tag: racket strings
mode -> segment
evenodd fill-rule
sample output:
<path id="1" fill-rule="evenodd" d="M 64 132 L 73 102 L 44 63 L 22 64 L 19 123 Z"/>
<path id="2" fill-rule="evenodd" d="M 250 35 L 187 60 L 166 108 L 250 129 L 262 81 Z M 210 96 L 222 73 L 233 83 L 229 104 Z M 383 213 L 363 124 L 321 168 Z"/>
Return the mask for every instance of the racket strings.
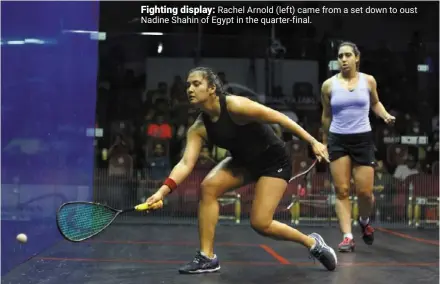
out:
<path id="1" fill-rule="evenodd" d="M 58 216 L 58 223 L 60 231 L 64 234 L 67 239 L 74 241 L 79 241 L 90 237 L 96 234 L 109 225 L 116 215 L 116 212 L 105 206 L 98 206 L 94 204 L 68 204 L 60 209 Z"/>

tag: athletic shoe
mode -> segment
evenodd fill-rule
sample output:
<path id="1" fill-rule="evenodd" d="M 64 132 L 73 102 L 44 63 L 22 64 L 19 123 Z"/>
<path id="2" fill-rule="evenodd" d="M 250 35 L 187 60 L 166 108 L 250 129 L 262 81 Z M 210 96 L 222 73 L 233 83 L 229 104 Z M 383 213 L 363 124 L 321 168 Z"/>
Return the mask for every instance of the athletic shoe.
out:
<path id="1" fill-rule="evenodd" d="M 310 249 L 310 255 L 319 261 L 320 261 L 323 266 L 328 270 L 332 271 L 335 270 L 337 263 L 337 257 L 335 251 L 325 243 L 323 239 L 320 235 L 316 233 L 313 233 L 308 236 L 315 239 L 316 243 L 315 247 L 312 249 Z"/>
<path id="2" fill-rule="evenodd" d="M 179 269 L 179 273 L 184 274 L 195 274 L 208 273 L 215 272 L 219 270 L 220 270 L 220 265 L 217 256 L 216 256 L 212 259 L 209 258 L 203 255 L 202 255 L 200 251 L 198 251 L 196 255 L 192 261 L 183 266 Z"/>
<path id="3" fill-rule="evenodd" d="M 365 225 L 362 224 L 359 219 L 359 223 L 362 231 L 363 236 L 362 237 L 364 241 L 367 245 L 372 245 L 374 241 L 374 228 L 368 223 Z"/>
<path id="4" fill-rule="evenodd" d="M 355 249 L 355 243 L 353 239 L 346 237 L 345 237 L 342 242 L 338 245 L 338 248 L 339 252 L 353 252 Z"/>

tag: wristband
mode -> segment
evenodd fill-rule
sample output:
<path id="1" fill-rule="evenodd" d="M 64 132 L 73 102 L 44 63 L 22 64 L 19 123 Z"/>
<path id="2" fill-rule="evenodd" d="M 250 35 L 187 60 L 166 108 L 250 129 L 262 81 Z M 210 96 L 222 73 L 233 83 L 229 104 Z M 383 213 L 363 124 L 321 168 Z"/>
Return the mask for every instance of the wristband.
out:
<path id="1" fill-rule="evenodd" d="M 169 178 L 167 178 L 164 182 L 163 184 L 169 187 L 172 193 L 173 190 L 177 188 L 177 184 L 176 183 L 173 179 Z"/>

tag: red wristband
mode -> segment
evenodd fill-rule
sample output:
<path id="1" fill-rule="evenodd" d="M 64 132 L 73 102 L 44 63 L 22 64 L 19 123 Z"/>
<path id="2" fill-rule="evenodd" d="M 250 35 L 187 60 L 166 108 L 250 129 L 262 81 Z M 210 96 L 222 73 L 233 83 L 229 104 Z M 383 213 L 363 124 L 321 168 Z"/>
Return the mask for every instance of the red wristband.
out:
<path id="1" fill-rule="evenodd" d="M 170 192 L 175 191 L 173 190 L 177 188 L 177 184 L 176 183 L 173 179 L 169 178 L 168 178 L 164 181 L 164 185 L 168 186 L 170 189 L 172 191 Z"/>

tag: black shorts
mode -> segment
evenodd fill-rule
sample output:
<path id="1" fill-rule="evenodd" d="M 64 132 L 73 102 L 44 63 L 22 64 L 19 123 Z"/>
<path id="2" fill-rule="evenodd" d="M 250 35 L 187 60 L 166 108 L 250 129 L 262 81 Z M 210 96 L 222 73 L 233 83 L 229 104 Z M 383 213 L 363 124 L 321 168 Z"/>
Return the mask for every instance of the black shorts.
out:
<path id="1" fill-rule="evenodd" d="M 370 166 L 374 167 L 375 163 L 374 146 L 373 136 L 371 131 L 367 132 L 354 134 L 343 134 L 329 133 L 328 138 L 328 149 L 330 161 L 334 161 L 344 156 L 349 156 L 355 163 L 359 165 Z"/>
<path id="2" fill-rule="evenodd" d="M 264 152 L 257 156 L 253 157 L 252 162 L 238 162 L 250 173 L 251 177 L 250 178 L 255 181 L 262 176 L 279 178 L 283 179 L 287 181 L 291 178 L 292 170 L 292 162 L 289 157 L 286 147 L 283 145 L 274 145 L 268 147 Z"/>

